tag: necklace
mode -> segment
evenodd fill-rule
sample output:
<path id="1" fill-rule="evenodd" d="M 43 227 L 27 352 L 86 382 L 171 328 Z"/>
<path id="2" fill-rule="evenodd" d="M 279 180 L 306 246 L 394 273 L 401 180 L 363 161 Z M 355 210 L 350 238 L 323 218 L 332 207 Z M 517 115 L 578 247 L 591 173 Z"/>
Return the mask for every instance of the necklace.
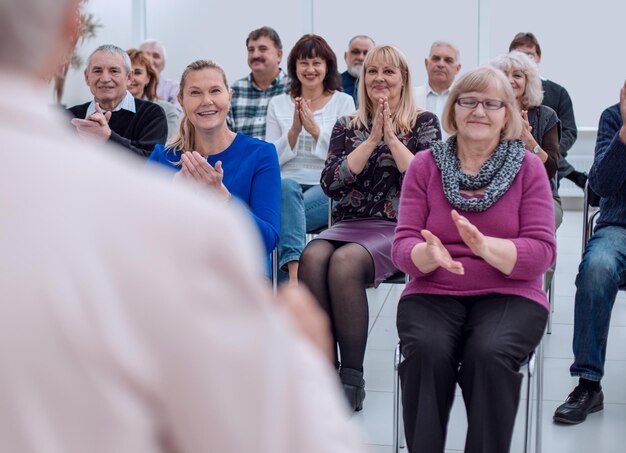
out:
<path id="1" fill-rule="evenodd" d="M 321 99 L 327 94 L 327 91 L 325 89 L 322 93 L 314 98 L 310 99 L 307 99 L 307 101 L 311 104 L 312 104 Z M 304 96 L 301 97 L 304 99 Z"/>

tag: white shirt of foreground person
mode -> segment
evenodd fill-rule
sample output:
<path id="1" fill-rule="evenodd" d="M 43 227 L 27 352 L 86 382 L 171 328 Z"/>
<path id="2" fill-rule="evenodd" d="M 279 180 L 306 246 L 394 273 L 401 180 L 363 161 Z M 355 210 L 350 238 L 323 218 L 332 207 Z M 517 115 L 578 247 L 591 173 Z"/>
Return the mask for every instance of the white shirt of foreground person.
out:
<path id="1" fill-rule="evenodd" d="M 283 309 L 274 302 L 262 276 L 261 246 L 246 215 L 215 201 L 197 197 L 141 170 L 109 150 L 81 142 L 67 127 L 67 119 L 48 105 L 48 93 L 18 77 L 0 73 L 0 136 L 3 142 L 0 184 L 0 451 L 8 453 L 137 453 L 158 452 L 317 453 L 362 451 L 361 442 L 348 418 L 342 393 L 328 361 L 299 334 Z"/>

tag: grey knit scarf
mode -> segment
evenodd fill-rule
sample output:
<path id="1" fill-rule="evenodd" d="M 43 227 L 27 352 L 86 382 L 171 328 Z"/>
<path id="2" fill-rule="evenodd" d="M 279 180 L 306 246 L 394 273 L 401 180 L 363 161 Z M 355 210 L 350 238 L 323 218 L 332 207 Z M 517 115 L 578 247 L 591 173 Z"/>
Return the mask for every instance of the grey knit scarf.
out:
<path id="1" fill-rule="evenodd" d="M 442 182 L 445 195 L 449 202 L 457 209 L 468 212 L 483 212 L 495 203 L 509 189 L 521 166 L 525 152 L 523 143 L 519 140 L 504 140 L 500 142 L 492 156 L 483 163 L 477 175 L 467 175 L 461 171 L 461 165 L 457 156 L 456 137 L 452 136 L 446 142 L 436 141 L 431 143 L 431 149 L 436 165 L 442 173 Z M 482 197 L 465 198 L 461 195 L 460 190 L 477 190 L 485 187 L 485 191 Z"/>

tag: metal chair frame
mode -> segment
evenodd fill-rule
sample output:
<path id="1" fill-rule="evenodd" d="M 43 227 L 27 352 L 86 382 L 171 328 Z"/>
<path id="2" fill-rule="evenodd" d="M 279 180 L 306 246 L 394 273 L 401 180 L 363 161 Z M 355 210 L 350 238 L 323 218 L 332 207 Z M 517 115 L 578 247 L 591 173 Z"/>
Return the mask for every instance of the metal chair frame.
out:
<path id="1" fill-rule="evenodd" d="M 533 353 L 531 353 L 523 363 L 526 367 L 527 382 L 526 389 L 526 405 L 524 447 L 524 453 L 530 453 L 534 433 L 535 446 L 534 453 L 541 453 L 542 435 L 542 424 L 543 412 L 542 408 L 543 392 L 543 346 L 541 341 Z M 399 342 L 394 353 L 394 374 L 393 397 L 393 444 L 392 453 L 399 453 L 400 449 L 405 448 L 404 441 L 404 429 L 402 421 L 401 408 L 400 379 L 398 369 L 403 357 L 401 351 L 401 345 Z M 536 416 L 533 430 L 533 415 L 534 409 L 533 394 L 535 394 L 536 406 Z"/>

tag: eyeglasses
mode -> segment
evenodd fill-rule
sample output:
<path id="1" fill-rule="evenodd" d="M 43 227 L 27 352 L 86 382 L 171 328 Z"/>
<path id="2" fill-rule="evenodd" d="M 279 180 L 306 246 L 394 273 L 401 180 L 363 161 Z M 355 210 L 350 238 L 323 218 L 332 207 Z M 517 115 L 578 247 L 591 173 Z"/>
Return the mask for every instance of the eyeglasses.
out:
<path id="1" fill-rule="evenodd" d="M 492 99 L 486 99 L 481 101 L 473 97 L 468 97 L 464 98 L 459 98 L 456 100 L 456 104 L 464 108 L 471 109 L 475 109 L 480 103 L 485 110 L 499 110 L 505 106 L 505 102 L 503 101 Z"/>

